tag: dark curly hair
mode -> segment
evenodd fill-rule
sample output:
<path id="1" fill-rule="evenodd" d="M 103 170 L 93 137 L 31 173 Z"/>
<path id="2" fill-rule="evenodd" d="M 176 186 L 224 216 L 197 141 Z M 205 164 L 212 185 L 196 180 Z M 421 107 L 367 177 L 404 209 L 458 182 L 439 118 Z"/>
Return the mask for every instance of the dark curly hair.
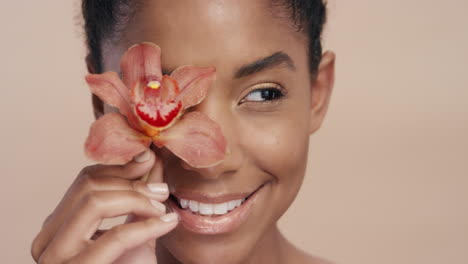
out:
<path id="1" fill-rule="evenodd" d="M 134 0 L 82 0 L 82 13 L 84 21 L 84 27 L 86 38 L 86 43 L 88 52 L 87 59 L 90 69 L 94 73 L 103 73 L 102 52 L 102 46 L 103 40 L 112 39 L 116 39 L 121 31 L 129 20 L 140 1 Z M 309 70 L 313 76 L 316 72 L 322 55 L 322 47 L 321 40 L 322 30 L 326 20 L 326 3 L 322 0 L 271 0 L 272 5 L 276 7 L 282 8 L 289 17 L 297 31 L 304 33 L 308 41 Z M 102 111 L 102 102 L 95 96 L 93 96 L 93 103 L 96 111 Z"/>

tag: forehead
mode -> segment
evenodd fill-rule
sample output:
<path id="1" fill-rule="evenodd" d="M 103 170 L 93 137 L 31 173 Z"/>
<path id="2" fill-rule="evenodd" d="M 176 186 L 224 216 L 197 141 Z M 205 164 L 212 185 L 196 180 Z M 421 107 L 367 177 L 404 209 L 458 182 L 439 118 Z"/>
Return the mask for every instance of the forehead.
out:
<path id="1" fill-rule="evenodd" d="M 279 51 L 285 52 L 295 60 L 299 66 L 302 60 L 306 61 L 306 44 L 301 33 L 296 32 L 288 18 L 278 15 L 282 12 L 271 6 L 270 0 L 144 0 L 135 12 L 122 36 L 121 51 L 136 43 L 147 41 L 155 42 L 161 47 L 163 67 L 171 70 L 182 64 L 205 65 L 214 65 L 219 71 L 228 70 L 234 65 L 240 65 L 272 54 Z"/>

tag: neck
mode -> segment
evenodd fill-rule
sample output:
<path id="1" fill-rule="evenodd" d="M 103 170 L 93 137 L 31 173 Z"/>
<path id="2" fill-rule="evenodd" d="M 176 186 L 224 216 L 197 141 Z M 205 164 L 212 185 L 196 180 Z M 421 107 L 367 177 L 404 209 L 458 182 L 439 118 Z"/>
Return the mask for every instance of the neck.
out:
<path id="1" fill-rule="evenodd" d="M 275 224 L 258 242 L 251 252 L 248 258 L 241 263 L 251 264 L 256 263 L 269 263 L 273 264 L 288 263 L 286 257 L 288 256 L 287 252 L 289 248 L 289 243 L 283 235 L 278 228 Z"/>

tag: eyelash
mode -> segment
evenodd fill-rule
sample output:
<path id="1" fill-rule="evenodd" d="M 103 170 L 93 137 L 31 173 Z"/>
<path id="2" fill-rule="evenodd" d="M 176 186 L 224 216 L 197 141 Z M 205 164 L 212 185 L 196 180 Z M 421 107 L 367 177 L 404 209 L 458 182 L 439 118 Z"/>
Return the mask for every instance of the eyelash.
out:
<path id="1" fill-rule="evenodd" d="M 282 98 L 282 97 L 286 95 L 286 91 L 280 85 L 272 83 L 264 83 L 266 84 L 261 84 L 254 87 L 255 89 L 250 92 L 239 102 L 242 103 L 247 102 L 251 102 L 255 103 L 257 102 L 262 103 L 266 103 L 278 100 Z M 259 100 L 248 100 L 247 98 L 253 94 L 257 94 L 259 95 L 261 99 Z M 264 97 L 269 97 L 269 99 L 264 99 Z"/>

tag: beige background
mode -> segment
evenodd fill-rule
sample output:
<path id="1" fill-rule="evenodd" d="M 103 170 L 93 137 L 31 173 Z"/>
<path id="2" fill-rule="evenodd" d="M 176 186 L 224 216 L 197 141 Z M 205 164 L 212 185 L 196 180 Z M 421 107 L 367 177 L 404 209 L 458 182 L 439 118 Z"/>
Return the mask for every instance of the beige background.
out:
<path id="1" fill-rule="evenodd" d="M 281 221 L 281 227 L 289 237 L 304 249 L 341 263 L 360 264 L 416 264 L 468 264 L 468 14 L 468 2 L 464 0 L 437 1 L 433 0 L 335 0 L 330 2 L 330 14 L 324 46 L 338 53 L 337 81 L 330 111 L 323 128 L 312 138 L 309 170 L 302 190 L 294 205 Z M 32 263 L 29 253 L 29 246 L 42 221 L 59 200 L 77 172 L 88 163 L 82 154 L 82 145 L 92 118 L 88 90 L 82 78 L 85 72 L 84 55 L 80 29 L 75 25 L 77 10 L 76 1 L 51 0 L 31 1 L 22 0 L 5 2 L 0 10 L 1 44 L 0 48 L 2 93 L 0 97 L 1 123 L 1 237 L 0 242 L 2 263 Z"/>

